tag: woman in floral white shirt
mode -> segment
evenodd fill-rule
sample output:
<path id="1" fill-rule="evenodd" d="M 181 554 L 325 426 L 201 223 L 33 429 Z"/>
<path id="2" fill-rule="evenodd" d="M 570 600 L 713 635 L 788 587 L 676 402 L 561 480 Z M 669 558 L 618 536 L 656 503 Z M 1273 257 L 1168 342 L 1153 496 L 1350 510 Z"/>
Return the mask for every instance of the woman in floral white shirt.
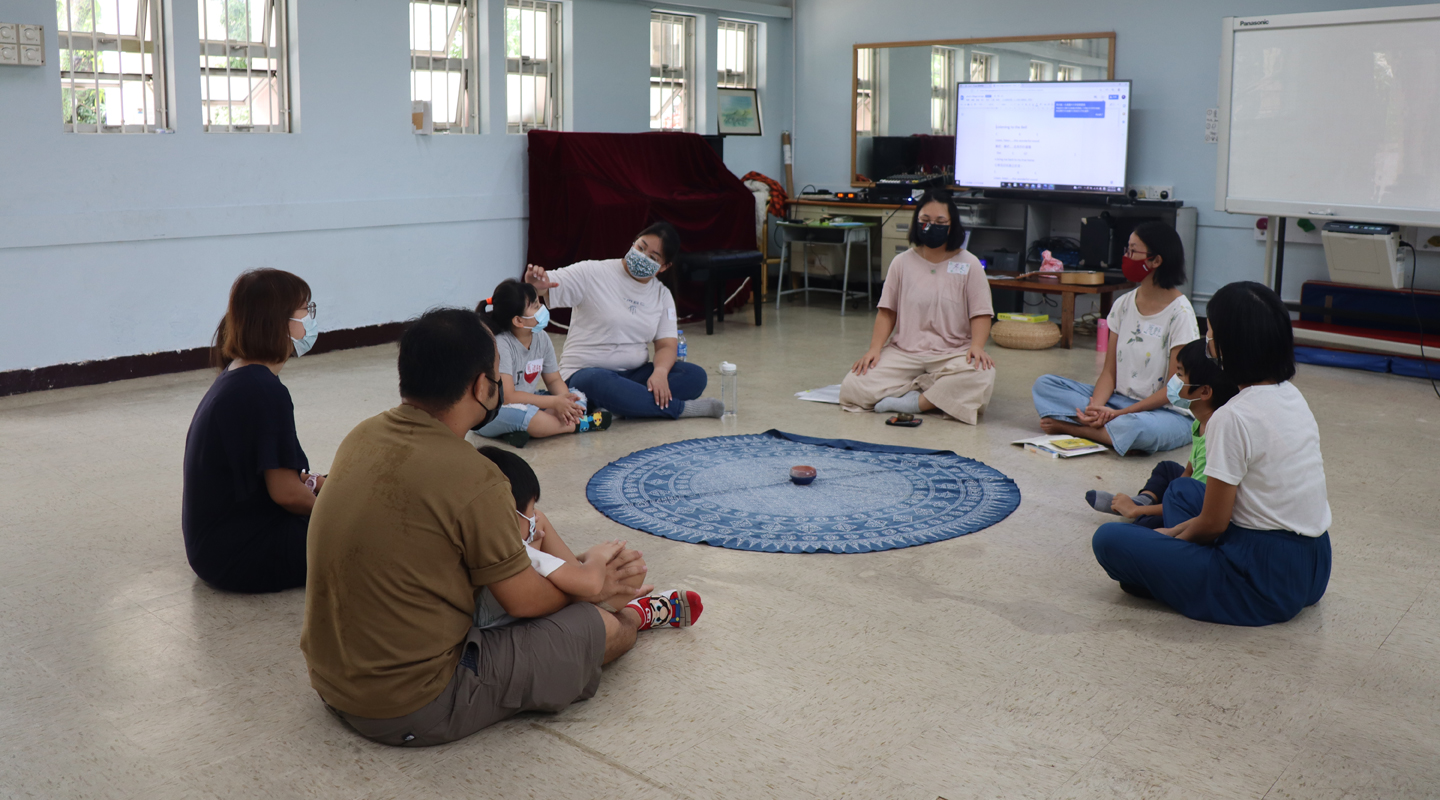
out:
<path id="1" fill-rule="evenodd" d="M 1183 245 L 1174 229 L 1158 221 L 1140 224 L 1131 235 L 1122 265 L 1127 279 L 1139 283 L 1139 288 L 1118 298 L 1109 315 L 1110 343 L 1104 368 L 1093 385 L 1048 373 L 1037 380 L 1031 393 L 1043 432 L 1084 437 L 1114 448 L 1119 455 L 1170 450 L 1191 444 L 1191 418 L 1169 405 L 1165 382 L 1175 373 L 1177 352 L 1186 344 L 1200 337 L 1193 307 L 1177 287 L 1185 282 Z"/>

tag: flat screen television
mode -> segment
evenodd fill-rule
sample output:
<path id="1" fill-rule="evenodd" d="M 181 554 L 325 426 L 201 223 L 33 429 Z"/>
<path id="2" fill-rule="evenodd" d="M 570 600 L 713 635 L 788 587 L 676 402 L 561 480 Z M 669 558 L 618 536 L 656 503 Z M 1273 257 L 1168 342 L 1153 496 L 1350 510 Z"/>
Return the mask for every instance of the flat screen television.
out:
<path id="1" fill-rule="evenodd" d="M 1130 81 L 1101 82 L 1021 82 L 959 83 L 957 88 L 955 184 L 967 188 L 1118 194 L 1125 193 Z"/>

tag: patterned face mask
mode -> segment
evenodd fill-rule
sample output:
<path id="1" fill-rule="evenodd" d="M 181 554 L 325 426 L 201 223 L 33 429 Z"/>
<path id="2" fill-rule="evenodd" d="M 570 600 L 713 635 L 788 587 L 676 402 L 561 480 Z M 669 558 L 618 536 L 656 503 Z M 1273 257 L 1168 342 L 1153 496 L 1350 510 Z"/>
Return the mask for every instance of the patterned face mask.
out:
<path id="1" fill-rule="evenodd" d="M 526 516 L 517 509 L 515 513 L 528 522 L 528 534 L 524 541 L 525 544 L 531 544 L 535 537 L 537 529 L 537 518 L 533 516 Z"/>

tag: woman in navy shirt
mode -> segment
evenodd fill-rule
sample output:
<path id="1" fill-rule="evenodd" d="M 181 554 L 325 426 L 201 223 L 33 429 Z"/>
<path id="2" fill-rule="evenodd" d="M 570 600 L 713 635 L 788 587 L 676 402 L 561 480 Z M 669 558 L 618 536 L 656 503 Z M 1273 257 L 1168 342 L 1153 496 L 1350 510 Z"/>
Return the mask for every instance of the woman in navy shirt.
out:
<path id="1" fill-rule="evenodd" d="M 242 274 L 232 286 L 228 308 L 215 333 L 213 360 L 222 371 L 198 406 L 188 433 L 185 448 L 182 526 L 188 561 L 198 576 L 218 588 L 239 592 L 274 592 L 306 584 L 306 537 L 308 519 L 324 477 L 308 474 L 308 461 L 296 435 L 293 402 L 278 374 L 290 356 L 308 352 L 319 333 L 309 286 L 297 275 L 274 269 L 257 269 Z"/>

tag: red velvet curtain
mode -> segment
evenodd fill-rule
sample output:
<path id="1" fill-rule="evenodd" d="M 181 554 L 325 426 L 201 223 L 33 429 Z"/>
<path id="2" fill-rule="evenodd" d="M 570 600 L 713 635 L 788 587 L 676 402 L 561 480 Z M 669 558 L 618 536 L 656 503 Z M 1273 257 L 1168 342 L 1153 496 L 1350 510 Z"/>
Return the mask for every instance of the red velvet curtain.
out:
<path id="1" fill-rule="evenodd" d="M 530 221 L 527 262 L 553 269 L 583 260 L 622 257 L 638 232 L 650 223 L 663 220 L 678 228 L 683 252 L 756 249 L 754 197 L 699 135 L 684 133 L 650 133 L 624 134 L 535 131 L 528 132 Z M 675 293 L 683 314 L 699 308 L 703 292 L 685 286 Z"/>

